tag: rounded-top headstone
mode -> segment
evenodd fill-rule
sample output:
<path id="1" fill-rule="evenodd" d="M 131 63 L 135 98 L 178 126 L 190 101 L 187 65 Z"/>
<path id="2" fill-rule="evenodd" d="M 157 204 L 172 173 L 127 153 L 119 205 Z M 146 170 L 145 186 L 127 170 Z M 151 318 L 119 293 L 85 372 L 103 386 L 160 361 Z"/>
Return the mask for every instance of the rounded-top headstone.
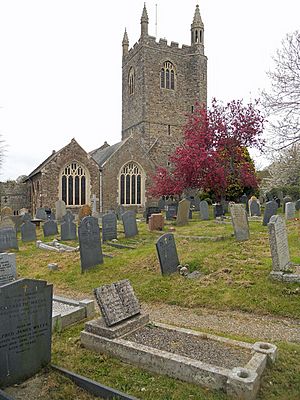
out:
<path id="1" fill-rule="evenodd" d="M 1 211 L 1 217 L 3 218 L 8 217 L 12 215 L 13 215 L 13 211 L 12 211 L 11 207 L 6 206 L 2 208 Z"/>

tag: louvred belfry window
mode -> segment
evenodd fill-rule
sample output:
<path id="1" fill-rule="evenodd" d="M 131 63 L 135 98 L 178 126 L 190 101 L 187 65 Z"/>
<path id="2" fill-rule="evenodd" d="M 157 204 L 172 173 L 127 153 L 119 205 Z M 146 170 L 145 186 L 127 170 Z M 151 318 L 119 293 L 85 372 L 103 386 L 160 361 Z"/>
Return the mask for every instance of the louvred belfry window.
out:
<path id="1" fill-rule="evenodd" d="M 171 62 L 167 61 L 168 62 L 165 62 L 163 67 L 160 72 L 160 84 L 161 88 L 166 89 L 175 90 L 175 70 L 174 66 Z"/>

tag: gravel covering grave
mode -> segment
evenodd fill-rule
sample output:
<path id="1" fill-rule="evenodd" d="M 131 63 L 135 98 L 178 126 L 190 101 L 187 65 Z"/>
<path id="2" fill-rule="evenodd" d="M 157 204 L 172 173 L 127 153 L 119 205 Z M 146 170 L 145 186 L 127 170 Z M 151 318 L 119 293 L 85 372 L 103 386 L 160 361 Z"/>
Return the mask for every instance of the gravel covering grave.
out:
<path id="1" fill-rule="evenodd" d="M 58 301 L 53 300 L 53 306 L 52 313 L 62 313 L 69 312 L 75 309 L 75 307 Z"/>
<path id="2" fill-rule="evenodd" d="M 128 335 L 124 339 L 158 349 L 190 358 L 207 363 L 230 369 L 247 364 L 251 357 L 251 352 L 237 347 L 222 343 L 209 339 L 204 335 L 198 336 L 154 326 L 148 325 Z"/>

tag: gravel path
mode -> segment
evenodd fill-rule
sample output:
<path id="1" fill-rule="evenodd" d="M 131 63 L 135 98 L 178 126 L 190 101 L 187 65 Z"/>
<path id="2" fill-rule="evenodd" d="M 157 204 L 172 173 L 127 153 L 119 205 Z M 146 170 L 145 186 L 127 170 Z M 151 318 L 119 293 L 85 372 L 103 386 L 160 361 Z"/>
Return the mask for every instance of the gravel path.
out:
<path id="1" fill-rule="evenodd" d="M 150 314 L 150 320 L 190 328 L 194 328 L 206 330 L 211 330 L 218 333 L 228 333 L 238 335 L 245 336 L 259 340 L 274 341 L 287 341 L 300 343 L 300 319 L 296 320 L 281 317 L 267 316 L 261 316 L 259 315 L 234 311 L 220 311 L 203 308 L 189 309 L 172 305 L 150 304 L 142 304 L 142 309 L 146 312 Z"/>
<path id="2" fill-rule="evenodd" d="M 216 341 L 182 333 L 159 327 L 146 326 L 125 337 L 128 340 L 158 349 L 188 357 L 200 361 L 230 369 L 247 364 L 251 357 L 251 353 L 245 349 L 238 348 L 234 346 L 224 344 Z"/>

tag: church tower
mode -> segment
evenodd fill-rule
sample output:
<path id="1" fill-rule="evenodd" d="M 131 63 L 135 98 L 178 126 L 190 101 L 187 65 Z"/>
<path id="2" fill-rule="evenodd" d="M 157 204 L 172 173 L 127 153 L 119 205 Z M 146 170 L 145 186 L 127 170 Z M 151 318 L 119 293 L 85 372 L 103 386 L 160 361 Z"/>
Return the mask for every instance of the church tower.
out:
<path id="1" fill-rule="evenodd" d="M 204 25 L 201 18 L 199 7 L 197 4 L 191 27 L 191 44 L 180 47 L 177 42 L 168 43 L 166 39 L 161 39 L 157 42 L 155 37 L 148 35 L 149 20 L 146 5 L 144 5 L 141 18 L 141 32 L 139 40 L 130 48 L 127 33 L 125 29 L 122 45 L 123 49 L 122 70 L 122 140 L 133 134 L 138 136 L 143 146 L 155 164 L 165 166 L 167 162 L 168 155 L 174 151 L 174 145 L 178 144 L 182 136 L 182 129 L 186 121 L 186 114 L 191 112 L 196 101 L 206 104 L 207 98 L 207 59 L 204 53 Z"/>

